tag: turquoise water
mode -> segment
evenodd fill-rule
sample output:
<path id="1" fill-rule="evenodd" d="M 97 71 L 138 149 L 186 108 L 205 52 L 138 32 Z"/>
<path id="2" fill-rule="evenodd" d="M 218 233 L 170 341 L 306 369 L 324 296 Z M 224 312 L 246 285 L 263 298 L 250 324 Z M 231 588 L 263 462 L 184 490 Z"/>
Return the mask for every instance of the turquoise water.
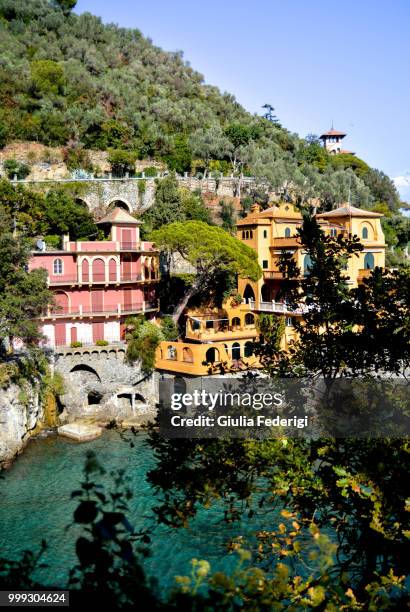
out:
<path id="1" fill-rule="evenodd" d="M 145 478 L 146 473 L 154 464 L 154 458 L 142 435 L 134 439 L 135 447 L 131 448 L 116 432 L 105 432 L 101 438 L 92 442 L 79 444 L 57 437 L 33 440 L 0 481 L 0 557 L 15 558 L 24 550 L 38 550 L 42 539 L 46 540 L 49 547 L 43 559 L 50 567 L 39 570 L 35 577 L 46 583 L 63 586 L 66 581 L 69 569 L 76 561 L 74 546 L 79 531 L 77 527 L 66 530 L 77 502 L 70 498 L 71 492 L 77 488 L 81 480 L 85 454 L 91 448 L 96 454 L 100 463 L 109 471 L 121 468 L 125 469 L 128 483 L 134 495 L 129 504 L 129 518 L 135 529 L 150 526 L 154 523 L 152 508 L 158 501 Z M 231 525 L 222 522 L 222 508 L 213 508 L 209 510 L 202 510 L 189 528 L 177 530 L 155 525 L 151 547 L 152 554 L 143 563 L 146 573 L 157 578 L 162 589 L 173 586 L 175 575 L 185 575 L 190 573 L 190 560 L 195 557 L 209 560 L 213 570 L 229 570 L 237 560 L 226 552 L 226 542 L 238 534 L 250 536 L 256 526 L 247 522 Z"/>

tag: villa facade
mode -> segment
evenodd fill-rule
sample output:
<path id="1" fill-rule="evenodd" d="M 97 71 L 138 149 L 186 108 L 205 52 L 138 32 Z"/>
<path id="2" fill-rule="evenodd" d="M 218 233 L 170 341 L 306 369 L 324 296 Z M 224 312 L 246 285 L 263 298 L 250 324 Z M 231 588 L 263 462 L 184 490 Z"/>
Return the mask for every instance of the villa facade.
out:
<path id="1" fill-rule="evenodd" d="M 255 204 L 248 215 L 237 223 L 237 238 L 254 249 L 258 255 L 258 260 L 263 273 L 261 279 L 254 281 L 244 278 L 238 278 L 238 292 L 243 298 L 243 304 L 226 303 L 221 311 L 188 311 L 184 341 L 162 342 L 157 352 L 156 368 L 160 370 L 182 375 L 202 376 L 217 372 L 223 368 L 232 371 L 260 366 L 258 358 L 254 353 L 254 343 L 258 336 L 257 325 L 258 316 L 263 313 L 269 313 L 285 318 L 285 332 L 282 338 L 282 348 L 286 350 L 296 337 L 294 322 L 303 318 L 303 305 L 292 311 L 282 292 L 283 276 L 279 269 L 279 259 L 283 252 L 291 253 L 302 275 L 307 274 L 311 263 L 309 256 L 298 238 L 297 229 L 302 225 L 302 217 L 292 204 L 282 203 L 263 210 Z M 383 215 L 347 205 L 315 216 L 323 231 L 330 236 L 358 236 L 363 246 L 363 251 L 349 258 L 345 272 L 347 284 L 356 288 L 374 267 L 385 267 L 385 241 L 380 219 Z"/>
<path id="2" fill-rule="evenodd" d="M 47 346 L 62 346 L 95 344 L 99 342 L 115 343 L 124 339 L 125 320 L 132 315 L 149 312 L 153 317 L 158 310 L 156 288 L 159 278 L 159 261 L 158 252 L 151 243 L 140 240 L 139 221 L 122 209 L 117 208 L 97 223 L 106 233 L 106 240 L 72 242 L 68 236 L 64 236 L 61 250 L 45 250 L 44 242 L 38 241 L 38 250 L 32 252 L 29 269 L 44 268 L 48 275 L 48 284 L 54 295 L 55 303 L 41 320 L 41 326 Z"/>

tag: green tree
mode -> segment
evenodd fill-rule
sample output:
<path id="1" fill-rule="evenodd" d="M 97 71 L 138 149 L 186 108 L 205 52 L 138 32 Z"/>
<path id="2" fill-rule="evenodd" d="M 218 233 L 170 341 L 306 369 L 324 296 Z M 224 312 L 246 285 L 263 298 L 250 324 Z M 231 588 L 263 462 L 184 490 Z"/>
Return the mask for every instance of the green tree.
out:
<path id="1" fill-rule="evenodd" d="M 135 175 L 135 163 L 138 156 L 134 153 L 129 151 L 121 150 L 110 150 L 108 158 L 108 162 L 110 163 L 112 172 L 114 177 L 124 177 L 127 173 L 131 175 Z"/>
<path id="2" fill-rule="evenodd" d="M 62 10 L 65 15 L 68 15 L 75 7 L 77 3 L 77 0 L 53 0 L 53 4 L 54 4 Z"/>
<path id="3" fill-rule="evenodd" d="M 44 210 L 42 220 L 46 235 L 60 235 L 65 233 L 69 233 L 71 240 L 77 240 L 83 238 L 95 238 L 97 233 L 97 227 L 89 210 L 81 204 L 74 201 L 72 197 L 61 191 L 50 191 L 45 198 Z"/>
<path id="4" fill-rule="evenodd" d="M 47 94 L 51 93 L 56 95 L 62 93 L 64 84 L 64 74 L 63 67 L 57 62 L 50 60 L 39 60 L 31 63 L 31 76 L 34 90 L 37 95 Z"/>
<path id="5" fill-rule="evenodd" d="M 178 253 L 183 259 L 196 268 L 197 272 L 193 282 L 176 305 L 173 314 L 173 321 L 177 322 L 190 299 L 201 291 L 211 290 L 216 278 L 223 272 L 229 272 L 239 274 L 257 280 L 261 274 L 255 251 L 237 239 L 229 235 L 221 228 L 214 226 L 210 226 L 200 221 L 188 221 L 184 223 L 176 222 L 166 225 L 152 233 L 151 238 L 160 249 L 167 253 Z"/>
<path id="6" fill-rule="evenodd" d="M 30 240 L 11 233 L 3 228 L 0 232 L 0 336 L 2 340 L 2 349 L 12 350 L 14 339 L 19 338 L 28 346 L 35 345 L 40 338 L 38 319 L 45 311 L 48 304 L 52 302 L 52 295 L 47 288 L 47 274 L 45 270 L 38 269 L 28 272 L 27 268 L 30 252 L 32 245 Z"/>

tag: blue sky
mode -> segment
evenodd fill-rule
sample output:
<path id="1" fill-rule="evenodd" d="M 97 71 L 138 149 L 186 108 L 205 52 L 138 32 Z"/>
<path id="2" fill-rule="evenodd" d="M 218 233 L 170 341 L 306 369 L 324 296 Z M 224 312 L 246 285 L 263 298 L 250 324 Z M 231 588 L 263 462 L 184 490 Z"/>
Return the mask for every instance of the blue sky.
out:
<path id="1" fill-rule="evenodd" d="M 205 77 L 206 82 L 234 94 L 240 103 L 251 112 L 260 112 L 263 103 L 271 103 L 284 126 L 302 136 L 328 130 L 333 120 L 334 128 L 348 132 L 344 147 L 354 151 L 372 166 L 381 169 L 395 179 L 403 195 L 410 201 L 410 86 L 409 71 L 410 49 L 410 0 L 346 0 L 339 2 L 328 0 L 231 0 L 196 3 L 186 0 L 161 0 L 138 2 L 130 0 L 79 0 L 75 10 L 80 13 L 86 11 L 102 16 L 104 22 L 114 22 L 127 27 L 135 27 L 165 50 L 183 50 L 185 59 Z"/>

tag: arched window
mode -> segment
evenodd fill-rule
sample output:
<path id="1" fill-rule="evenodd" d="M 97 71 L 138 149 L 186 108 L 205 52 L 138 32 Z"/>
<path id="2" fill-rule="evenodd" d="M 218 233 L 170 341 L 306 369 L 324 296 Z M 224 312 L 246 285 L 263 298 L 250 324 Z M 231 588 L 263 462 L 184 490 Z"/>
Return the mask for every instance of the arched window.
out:
<path id="1" fill-rule="evenodd" d="M 246 232 L 242 231 L 242 239 L 245 239 L 245 233 Z"/>
<path id="2" fill-rule="evenodd" d="M 253 355 L 254 351 L 253 343 L 251 341 L 247 341 L 244 346 L 244 356 L 246 357 L 250 357 Z"/>
<path id="3" fill-rule="evenodd" d="M 89 261 L 86 259 L 85 258 L 82 262 L 82 281 L 85 282 L 89 282 L 90 278 L 89 277 Z"/>
<path id="4" fill-rule="evenodd" d="M 247 313 L 245 316 L 245 324 L 248 325 L 253 325 L 254 323 L 254 315 L 250 313 Z"/>
<path id="5" fill-rule="evenodd" d="M 304 276 L 308 276 L 312 268 L 312 261 L 310 255 L 308 255 L 308 254 L 304 256 L 303 265 Z"/>
<path id="6" fill-rule="evenodd" d="M 250 239 L 254 238 L 253 237 L 253 232 L 254 231 L 250 230 Z"/>
<path id="7" fill-rule="evenodd" d="M 330 233 L 331 237 L 336 237 L 337 233 L 337 232 L 336 228 L 331 228 Z"/>
<path id="8" fill-rule="evenodd" d="M 362 230 L 362 238 L 364 239 L 368 239 L 368 229 L 367 227 L 363 227 Z"/>
<path id="9" fill-rule="evenodd" d="M 250 299 L 254 301 L 255 300 L 255 296 L 254 292 L 252 288 L 249 284 L 247 284 L 243 295 L 247 303 Z"/>
<path id="10" fill-rule="evenodd" d="M 183 350 L 183 361 L 189 363 L 193 363 L 194 359 L 192 350 L 188 347 L 184 347 Z"/>
<path id="11" fill-rule="evenodd" d="M 60 258 L 55 258 L 53 262 L 53 274 L 56 275 L 62 275 L 63 273 L 63 260 Z"/>
<path id="12" fill-rule="evenodd" d="M 93 279 L 92 277 L 93 282 L 104 281 L 105 279 L 105 263 L 103 259 L 98 258 L 93 261 L 92 266 L 92 271 Z"/>
<path id="13" fill-rule="evenodd" d="M 206 354 L 205 359 L 207 363 L 213 363 L 217 361 L 219 361 L 219 352 L 216 348 L 212 347 L 207 350 Z"/>
<path id="14" fill-rule="evenodd" d="M 116 281 L 117 279 L 117 267 L 116 260 L 112 258 L 109 261 L 109 280 L 112 281 Z"/>
<path id="15" fill-rule="evenodd" d="M 240 318 L 238 317 L 234 317 L 232 320 L 232 326 L 235 327 L 239 327 L 240 325 Z"/>
<path id="16" fill-rule="evenodd" d="M 364 268 L 373 270 L 375 266 L 374 261 L 374 257 L 373 253 L 367 253 L 365 254 L 364 263 Z"/>
<path id="17" fill-rule="evenodd" d="M 235 360 L 239 360 L 241 357 L 241 348 L 239 343 L 237 342 L 236 342 L 232 344 L 232 359 Z"/>
<path id="18" fill-rule="evenodd" d="M 286 226 L 284 235 L 287 239 L 288 238 L 291 236 L 291 230 L 288 226 L 287 228 Z"/>
<path id="19" fill-rule="evenodd" d="M 55 304 L 53 307 L 52 312 L 58 314 L 67 314 L 69 311 L 69 300 L 68 295 L 64 292 L 57 292 L 53 295 Z"/>
<path id="20" fill-rule="evenodd" d="M 177 351 L 175 347 L 171 345 L 167 347 L 167 359 L 170 360 L 177 360 Z"/>

